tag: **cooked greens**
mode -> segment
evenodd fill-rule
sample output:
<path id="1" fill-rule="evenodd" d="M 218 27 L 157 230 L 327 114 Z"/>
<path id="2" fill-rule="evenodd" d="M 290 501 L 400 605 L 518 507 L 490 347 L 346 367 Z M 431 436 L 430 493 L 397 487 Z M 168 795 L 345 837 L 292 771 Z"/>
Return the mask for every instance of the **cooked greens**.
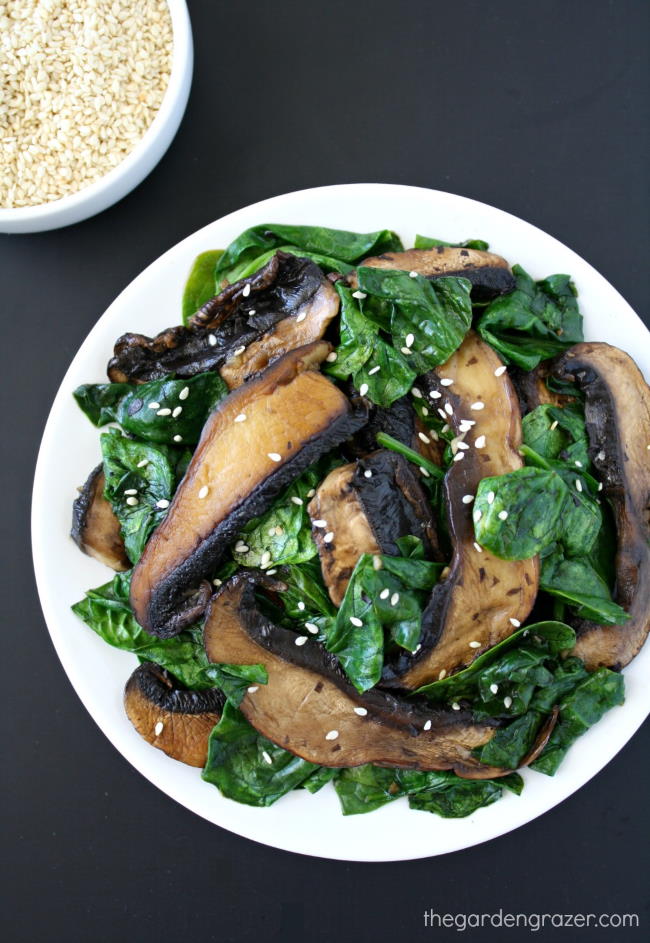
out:
<path id="1" fill-rule="evenodd" d="M 212 250 L 200 254 L 195 260 L 185 285 L 182 302 L 182 321 L 186 325 L 193 314 L 218 292 L 215 280 L 215 274 L 217 262 L 224 253 L 220 250 Z"/>

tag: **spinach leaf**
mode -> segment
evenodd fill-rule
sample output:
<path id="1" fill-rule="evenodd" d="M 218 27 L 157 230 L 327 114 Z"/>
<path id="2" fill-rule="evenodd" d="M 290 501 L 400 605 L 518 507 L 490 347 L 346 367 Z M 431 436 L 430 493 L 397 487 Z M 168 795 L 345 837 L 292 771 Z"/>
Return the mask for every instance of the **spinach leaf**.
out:
<path id="1" fill-rule="evenodd" d="M 340 282 L 336 282 L 335 287 L 340 299 L 340 343 L 336 350 L 336 362 L 326 365 L 326 372 L 330 375 L 342 380 L 353 374 L 357 373 L 373 354 L 378 333 L 378 327 L 363 314 L 358 300 L 353 297 L 352 290 Z"/>
<path id="2" fill-rule="evenodd" d="M 298 248 L 292 245 L 280 245 L 259 255 L 244 259 L 244 261 L 230 270 L 227 281 L 232 284 L 255 273 L 265 266 L 278 251 L 284 252 L 303 259 L 308 259 L 321 267 L 326 273 L 335 272 L 346 274 L 353 271 L 353 267 L 342 261 L 328 256 Z"/>
<path id="3" fill-rule="evenodd" d="M 206 665 L 203 670 L 203 679 L 212 682 L 211 686 L 220 688 L 235 707 L 239 706 L 250 685 L 268 684 L 268 674 L 264 666 L 260 664 L 246 665 L 220 663 Z"/>
<path id="4" fill-rule="evenodd" d="M 313 226 L 296 226 L 280 224 L 263 224 L 244 231 L 228 247 L 217 263 L 216 272 L 217 285 L 224 278 L 232 282 L 236 265 L 240 267 L 266 252 L 270 252 L 287 245 L 296 249 L 324 256 L 351 266 L 368 256 L 390 251 L 401 251 L 403 247 L 399 237 L 393 232 L 385 230 L 365 234 Z"/>
<path id="5" fill-rule="evenodd" d="M 228 387 L 217 372 L 206 372 L 187 379 L 172 379 L 168 377 L 140 384 L 87 384 L 76 389 L 73 395 L 88 418 L 98 427 L 114 420 L 127 432 L 144 440 L 160 444 L 195 444 L 198 440 L 206 420 L 217 404 L 228 392 Z"/>
<path id="6" fill-rule="evenodd" d="M 443 790 L 436 790 L 424 791 L 409 797 L 409 808 L 433 813 L 445 818 L 461 818 L 469 816 L 480 808 L 490 805 L 501 798 L 504 786 L 503 780 L 482 780 L 472 781 L 459 779 L 456 783 Z"/>
<path id="7" fill-rule="evenodd" d="M 175 473 L 169 450 L 122 436 L 116 429 L 100 436 L 105 478 L 105 488 L 104 493 L 119 521 L 127 555 L 133 564 L 139 560 L 150 534 L 165 516 L 176 485 Z"/>
<path id="8" fill-rule="evenodd" d="M 281 577 L 287 586 L 287 590 L 282 595 L 282 601 L 288 617 L 302 621 L 306 619 L 313 620 L 315 616 L 334 618 L 338 611 L 332 602 L 323 582 L 319 560 L 297 565 L 288 565 L 281 570 Z"/>
<path id="9" fill-rule="evenodd" d="M 376 436 L 377 443 L 382 446 L 401 455 L 428 473 L 425 477 L 432 477 L 441 480 L 444 476 L 444 469 L 434 463 L 403 443 L 384 432 L 379 432 Z"/>
<path id="10" fill-rule="evenodd" d="M 608 585 L 596 571 L 586 558 L 567 559 L 558 548 L 542 558 L 540 589 L 567 602 L 580 618 L 587 619 L 600 624 L 619 625 L 627 621 L 630 617 L 621 607 L 612 601 Z"/>
<path id="11" fill-rule="evenodd" d="M 624 703 L 624 680 L 622 675 L 601 667 L 584 679 L 564 699 L 560 705 L 559 719 L 540 757 L 530 767 L 547 775 L 554 775 L 569 748 L 589 727 L 598 722 L 607 710 Z"/>
<path id="12" fill-rule="evenodd" d="M 470 297 L 471 284 L 466 278 L 446 277 L 432 281 L 420 276 L 412 277 L 408 272 L 361 266 L 358 270 L 359 291 L 387 302 L 391 310 L 390 328 L 394 347 L 401 352 L 412 350 L 407 356 L 409 365 L 418 375 L 446 361 L 460 345 L 471 324 L 472 312 Z"/>
<path id="13" fill-rule="evenodd" d="M 216 264 L 223 254 L 223 250 L 209 250 L 198 255 L 194 261 L 185 285 L 182 302 L 182 321 L 186 326 L 194 313 L 204 304 L 218 293 L 215 275 Z"/>
<path id="14" fill-rule="evenodd" d="M 544 403 L 526 415 L 522 420 L 523 439 L 524 443 L 545 459 L 562 461 L 568 466 L 587 469 L 591 466 L 588 452 L 588 439 L 584 417 L 584 410 L 581 404 L 569 404 L 564 407 L 557 407 Z"/>
<path id="15" fill-rule="evenodd" d="M 397 350 L 379 336 L 376 336 L 372 356 L 353 376 L 353 384 L 358 391 L 367 386 L 365 394 L 371 401 L 380 406 L 387 407 L 406 394 L 411 387 L 416 377 L 415 373 L 408 364 L 404 355 Z"/>
<path id="16" fill-rule="evenodd" d="M 466 248 L 482 251 L 487 251 L 489 248 L 489 244 L 482 240 L 472 239 L 455 243 L 416 234 L 414 246 L 415 249 L 429 249 L 441 246 L 445 247 Z"/>
<path id="17" fill-rule="evenodd" d="M 577 305 L 575 288 L 568 275 L 553 275 L 536 283 L 520 266 L 515 265 L 512 270 L 516 278 L 516 286 L 514 291 L 491 302 L 479 318 L 477 329 L 482 338 L 495 349 L 506 363 L 513 363 L 528 371 L 534 369 L 542 359 L 546 359 L 583 340 L 582 319 Z"/>
<path id="18" fill-rule="evenodd" d="M 533 746 L 536 736 L 544 720 L 544 715 L 535 710 L 530 710 L 505 727 L 498 729 L 492 739 L 474 753 L 482 763 L 497 766 L 506 769 L 516 769 Z"/>
<path id="19" fill-rule="evenodd" d="M 268 807 L 291 790 L 300 785 L 320 767 L 297 757 L 257 733 L 234 705 L 227 701 L 220 721 L 213 729 L 208 740 L 208 755 L 202 777 L 205 781 L 217 786 L 223 795 L 236 801 L 253 806 Z"/>
<path id="20" fill-rule="evenodd" d="M 299 788 L 304 788 L 313 795 L 329 782 L 336 778 L 340 772 L 339 768 L 319 767 L 305 779 Z"/>

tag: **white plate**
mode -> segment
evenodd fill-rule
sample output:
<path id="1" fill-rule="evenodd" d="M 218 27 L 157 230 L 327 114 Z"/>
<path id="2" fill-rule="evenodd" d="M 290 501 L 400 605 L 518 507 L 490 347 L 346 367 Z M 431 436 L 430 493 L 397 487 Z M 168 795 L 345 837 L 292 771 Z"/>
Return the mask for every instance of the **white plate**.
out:
<path id="1" fill-rule="evenodd" d="M 88 589 L 109 580 L 112 572 L 80 553 L 68 535 L 74 491 L 100 458 L 98 434 L 75 404 L 71 393 L 80 383 L 105 381 L 105 367 L 116 338 L 127 330 L 152 334 L 180 320 L 182 286 L 195 255 L 207 249 L 224 247 L 246 227 L 266 222 L 313 224 L 360 231 L 393 228 L 409 246 L 417 232 L 454 241 L 470 238 L 485 238 L 493 249 L 538 278 L 557 272 L 571 273 L 578 288 L 587 338 L 607 341 L 631 352 L 648 377 L 650 373 L 650 349 L 646 328 L 615 289 L 579 256 L 535 227 L 493 207 L 447 193 L 394 185 L 356 184 L 314 189 L 276 197 L 235 212 L 191 235 L 155 261 L 124 290 L 96 324 L 72 362 L 55 399 L 43 437 L 36 470 L 32 514 L 33 553 L 39 593 L 47 624 L 64 669 L 91 716 L 122 755 L 162 791 L 205 819 L 238 834 L 281 849 L 343 860 L 380 861 L 410 859 L 452 852 L 497 837 L 541 815 L 577 790 L 610 761 L 639 727 L 650 709 L 650 644 L 626 670 L 626 705 L 613 709 L 573 747 L 554 779 L 526 770 L 523 796 L 506 795 L 497 803 L 463 820 L 449 820 L 411 810 L 403 799 L 370 814 L 343 818 L 332 786 L 313 796 L 301 791 L 291 793 L 269 809 L 250 808 L 222 797 L 215 787 L 202 782 L 199 770 L 174 762 L 142 740 L 129 723 L 122 708 L 122 688 L 136 662 L 135 656 L 110 648 L 71 613 L 69 608 Z"/>

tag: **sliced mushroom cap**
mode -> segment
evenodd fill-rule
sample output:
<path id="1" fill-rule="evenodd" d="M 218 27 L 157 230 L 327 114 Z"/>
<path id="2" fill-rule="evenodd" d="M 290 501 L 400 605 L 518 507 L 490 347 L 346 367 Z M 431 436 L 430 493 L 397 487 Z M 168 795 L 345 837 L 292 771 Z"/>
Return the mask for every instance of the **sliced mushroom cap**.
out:
<path id="1" fill-rule="evenodd" d="M 623 351 L 604 343 L 581 343 L 571 348 L 553 364 L 553 374 L 561 379 L 575 382 L 585 395 L 585 414 L 590 456 L 603 485 L 603 495 L 611 504 L 617 532 L 616 573 L 614 599 L 629 614 L 629 620 L 619 626 L 603 626 L 584 620 L 573 620 L 579 641 L 572 653 L 581 658 L 590 670 L 602 665 L 619 670 L 631 661 L 643 644 L 650 629 L 650 440 L 650 389 L 633 360 Z"/>
<path id="2" fill-rule="evenodd" d="M 472 285 L 472 297 L 476 300 L 488 300 L 497 296 L 511 292 L 515 286 L 515 280 L 507 261 L 494 253 L 472 249 L 441 246 L 433 249 L 413 249 L 402 252 L 387 253 L 363 260 L 361 265 L 377 268 L 412 271 L 431 279 L 448 276 L 460 276 L 468 279 Z"/>
<path id="3" fill-rule="evenodd" d="M 259 610 L 254 595 L 255 585 L 264 585 L 276 591 L 283 585 L 242 571 L 225 584 L 212 599 L 203 632 L 207 657 L 216 663 L 265 665 L 269 682 L 246 693 L 239 708 L 256 730 L 278 745 L 311 762 L 330 767 L 348 767 L 371 763 L 383 766 L 428 770 L 453 768 L 461 777 L 488 778 L 505 774 L 505 770 L 483 766 L 471 752 L 491 739 L 497 727 L 473 722 L 470 713 L 440 710 L 415 699 L 407 702 L 375 689 L 360 696 L 344 677 L 335 658 L 312 639 L 298 647 L 297 634 L 268 622 Z"/>
<path id="4" fill-rule="evenodd" d="M 562 407 L 574 401 L 573 397 L 550 390 L 546 383 L 550 367 L 548 361 L 544 361 L 538 367 L 531 371 L 527 371 L 515 366 L 510 366 L 508 372 L 518 397 L 522 415 L 528 414 L 541 405 L 549 405 Z"/>
<path id="5" fill-rule="evenodd" d="M 376 437 L 381 432 L 388 434 L 436 464 L 441 466 L 444 450 L 444 443 L 440 441 L 435 431 L 426 427 L 419 417 L 408 397 L 404 396 L 397 400 L 387 407 L 370 404 L 368 423 L 355 434 L 347 447 L 347 453 L 355 457 L 365 456 L 379 448 Z M 418 387 L 415 391 L 420 392 Z"/>
<path id="6" fill-rule="evenodd" d="M 279 252 L 260 271 L 227 287 L 203 306 L 192 318 L 187 327 L 170 327 L 153 338 L 137 334 L 124 334 L 116 343 L 113 357 L 108 366 L 108 377 L 115 382 L 144 382 L 174 373 L 177 377 L 189 377 L 208 370 L 218 370 L 231 389 L 264 370 L 271 363 L 289 351 L 320 339 L 339 308 L 339 298 L 331 283 L 313 262 Z"/>
<path id="7" fill-rule="evenodd" d="M 471 330 L 460 347 L 447 362 L 420 379 L 420 385 L 440 394 L 434 401 L 456 434 L 454 442 L 455 459 L 444 480 L 445 498 L 453 554 L 449 575 L 435 586 L 423 616 L 423 632 L 420 651 L 413 655 L 400 655 L 387 666 L 385 683 L 412 690 L 467 667 L 482 653 L 511 634 L 531 611 L 538 589 L 539 569 L 538 558 L 521 561 L 503 561 L 475 543 L 472 503 L 480 480 L 486 476 L 501 475 L 521 467 L 521 420 L 516 394 L 497 354 Z"/>
<path id="8" fill-rule="evenodd" d="M 99 464 L 90 474 L 73 505 L 71 536 L 79 548 L 85 553 L 117 571 L 129 570 L 131 564 L 126 554 L 119 521 L 112 509 L 111 505 L 104 496 L 105 478 L 102 464 Z"/>
<path id="9" fill-rule="evenodd" d="M 153 663 L 142 663 L 131 675 L 125 687 L 124 703 L 127 716 L 137 731 L 146 741 L 164 752 L 172 758 L 191 766 L 202 767 L 206 763 L 208 738 L 212 729 L 219 721 L 225 698 L 218 689 L 195 691 L 184 688 L 164 669 Z"/>
<path id="10" fill-rule="evenodd" d="M 399 555 L 398 538 L 411 535 L 421 538 L 427 558 L 440 559 L 432 513 L 425 493 L 408 462 L 397 454 L 382 449 L 365 458 L 333 470 L 320 485 L 308 508 L 313 524 L 312 532 L 319 551 L 323 577 L 334 605 L 340 606 L 356 563 L 363 553 Z"/>
<path id="11" fill-rule="evenodd" d="M 358 400 L 354 407 L 342 392 L 317 369 L 331 348 L 326 342 L 318 342 L 287 354 L 261 375 L 227 396 L 209 417 L 196 450 L 163 522 L 155 531 L 133 573 L 131 584 L 131 602 L 136 618 L 147 631 L 164 638 L 175 634 L 198 617 L 208 598 L 192 599 L 186 612 L 185 595 L 215 569 L 230 544 L 248 520 L 263 513 L 286 486 L 320 456 L 348 437 L 367 420 L 365 406 Z"/>

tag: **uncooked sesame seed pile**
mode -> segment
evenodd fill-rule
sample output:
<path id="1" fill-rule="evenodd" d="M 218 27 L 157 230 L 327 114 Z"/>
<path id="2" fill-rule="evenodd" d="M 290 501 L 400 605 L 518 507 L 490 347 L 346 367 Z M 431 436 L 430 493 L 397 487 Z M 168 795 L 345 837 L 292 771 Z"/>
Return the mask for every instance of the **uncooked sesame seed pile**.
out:
<path id="1" fill-rule="evenodd" d="M 126 157 L 147 130 L 159 108 L 168 83 L 171 66 L 172 30 L 167 0 L 0 0 L 0 136 L 2 156 L 0 160 L 0 208 L 23 207 L 49 202 L 75 192 L 98 180 Z"/>

